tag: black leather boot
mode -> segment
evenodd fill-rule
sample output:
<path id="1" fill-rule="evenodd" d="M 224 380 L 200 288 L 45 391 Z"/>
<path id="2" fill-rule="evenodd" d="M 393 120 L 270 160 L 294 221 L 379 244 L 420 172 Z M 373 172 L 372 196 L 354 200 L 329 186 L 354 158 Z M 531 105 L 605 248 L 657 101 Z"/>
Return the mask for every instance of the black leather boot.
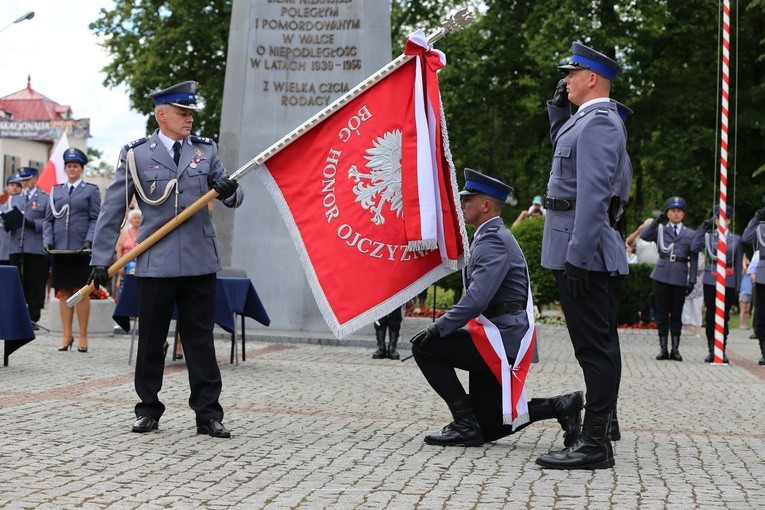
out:
<path id="1" fill-rule="evenodd" d="M 617 415 L 617 411 L 615 407 L 612 413 L 612 417 L 610 427 L 610 441 L 617 441 L 621 439 L 621 435 L 618 422 Z"/>
<path id="2" fill-rule="evenodd" d="M 577 442 L 564 450 L 551 452 L 538 457 L 536 463 L 544 468 L 553 469 L 603 469 L 613 467 L 615 463 L 612 446 L 609 439 L 609 432 L 612 413 L 598 414 L 592 411 L 586 410 L 584 418 L 581 437 Z"/>
<path id="3" fill-rule="evenodd" d="M 531 423 L 543 420 L 556 418 L 564 433 L 564 446 L 567 447 L 574 443 L 579 439 L 582 422 L 581 421 L 581 412 L 584 402 L 583 393 L 581 391 L 549 398 L 535 398 L 530 400 L 528 404 Z"/>
<path id="4" fill-rule="evenodd" d="M 669 358 L 676 361 L 683 361 L 683 359 L 679 352 L 680 335 L 676 336 L 673 335 L 671 339 L 672 347 Z"/>
<path id="5" fill-rule="evenodd" d="M 707 339 L 708 347 L 708 354 L 705 358 L 703 362 L 710 363 L 714 360 L 714 341 L 709 339 Z"/>
<path id="6" fill-rule="evenodd" d="M 388 358 L 392 360 L 396 360 L 400 359 L 400 355 L 397 351 L 397 344 L 399 336 L 399 331 L 389 331 L 389 340 L 388 353 Z"/>
<path id="7" fill-rule="evenodd" d="M 759 342 L 760 347 L 762 356 L 760 360 L 758 361 L 758 365 L 763 366 L 765 366 L 765 340 L 760 339 Z"/>
<path id="8" fill-rule="evenodd" d="M 660 343 L 660 347 L 661 351 L 656 357 L 657 360 L 665 360 L 669 359 L 668 344 L 668 337 L 665 335 L 660 335 L 659 337 Z"/>
<path id="9" fill-rule="evenodd" d="M 381 330 L 376 330 L 377 350 L 372 354 L 373 359 L 383 359 L 387 357 L 387 353 L 385 343 L 386 329 Z"/>
<path id="10" fill-rule="evenodd" d="M 430 445 L 447 446 L 480 446 L 484 442 L 481 430 L 476 418 L 473 412 L 470 397 L 466 395 L 458 400 L 448 404 L 450 410 L 454 419 L 454 421 L 442 429 L 439 435 L 429 435 L 425 437 L 425 442 Z"/>

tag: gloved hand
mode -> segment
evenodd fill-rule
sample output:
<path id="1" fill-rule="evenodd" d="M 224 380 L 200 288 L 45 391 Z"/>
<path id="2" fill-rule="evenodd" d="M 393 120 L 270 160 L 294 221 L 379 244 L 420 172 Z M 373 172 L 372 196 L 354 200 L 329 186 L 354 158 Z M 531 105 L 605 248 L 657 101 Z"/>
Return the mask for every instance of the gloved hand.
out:
<path id="1" fill-rule="evenodd" d="M 81 249 L 79 250 L 82 251 L 91 250 L 92 248 L 92 242 L 86 240 L 83 244 Z"/>
<path id="2" fill-rule="evenodd" d="M 27 218 L 24 222 L 24 223 L 25 228 L 32 229 L 30 230 L 35 230 L 36 228 L 34 220 L 31 220 Z"/>
<path id="3" fill-rule="evenodd" d="M 658 216 L 656 221 L 660 224 L 664 224 L 668 221 L 668 217 L 666 211 L 664 211 Z"/>
<path id="4" fill-rule="evenodd" d="M 685 291 L 685 295 L 686 297 L 690 295 L 694 288 L 695 284 L 695 282 L 689 282 L 687 286 Z"/>
<path id="5" fill-rule="evenodd" d="M 228 198 L 234 194 L 239 185 L 237 181 L 224 176 L 213 184 L 213 188 L 218 194 L 218 200 L 224 200 Z"/>
<path id="6" fill-rule="evenodd" d="M 578 267 L 566 261 L 565 266 L 565 275 L 567 279 L 567 285 L 569 293 L 574 299 L 578 299 L 584 296 L 587 292 L 589 288 L 589 271 Z"/>
<path id="7" fill-rule="evenodd" d="M 110 284 L 111 280 L 108 274 L 108 266 L 93 266 L 93 268 L 89 280 L 92 281 L 96 289 L 99 289 L 101 285 L 105 287 Z"/>
<path id="8" fill-rule="evenodd" d="M 551 102 L 554 106 L 559 107 L 565 107 L 570 105 L 570 102 L 568 98 L 567 85 L 565 79 L 561 79 L 558 83 L 554 92 Z"/>
<path id="9" fill-rule="evenodd" d="M 714 229 L 714 220 L 712 219 L 708 219 L 703 222 L 702 226 L 702 230 L 708 232 L 712 232 Z"/>
<path id="10" fill-rule="evenodd" d="M 3 220 L 3 227 L 5 230 L 10 232 L 12 228 L 12 225 L 10 221 L 8 220 Z"/>
<path id="11" fill-rule="evenodd" d="M 758 209 L 755 213 L 754 217 L 756 221 L 761 221 L 765 220 L 765 206 L 764 208 Z"/>
<path id="12" fill-rule="evenodd" d="M 51 253 L 49 252 L 53 250 L 53 245 L 49 244 L 48 244 L 44 246 L 44 251 L 47 253 Z"/>
<path id="13" fill-rule="evenodd" d="M 436 338 L 440 338 L 440 333 L 437 327 L 435 321 L 427 327 L 413 336 L 410 341 L 413 345 L 417 345 L 419 347 L 423 347 L 432 339 Z"/>

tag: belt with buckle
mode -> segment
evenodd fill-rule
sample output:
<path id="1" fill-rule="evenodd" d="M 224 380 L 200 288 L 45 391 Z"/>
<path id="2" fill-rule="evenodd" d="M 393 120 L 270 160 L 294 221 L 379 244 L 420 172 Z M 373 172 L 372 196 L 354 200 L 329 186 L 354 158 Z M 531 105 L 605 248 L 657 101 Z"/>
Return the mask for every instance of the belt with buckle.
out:
<path id="1" fill-rule="evenodd" d="M 489 318 L 512 313 L 525 309 L 526 304 L 518 301 L 513 301 L 509 302 L 502 302 L 489 305 L 483 313 L 484 317 Z"/>
<path id="2" fill-rule="evenodd" d="M 572 198 L 562 198 L 544 197 L 544 206 L 546 209 L 562 211 L 573 209 L 575 208 L 576 199 Z"/>
<path id="3" fill-rule="evenodd" d="M 662 257 L 673 262 L 679 262 L 684 263 L 690 261 L 689 257 L 682 257 L 676 256 L 672 253 L 671 255 L 667 257 Z"/>

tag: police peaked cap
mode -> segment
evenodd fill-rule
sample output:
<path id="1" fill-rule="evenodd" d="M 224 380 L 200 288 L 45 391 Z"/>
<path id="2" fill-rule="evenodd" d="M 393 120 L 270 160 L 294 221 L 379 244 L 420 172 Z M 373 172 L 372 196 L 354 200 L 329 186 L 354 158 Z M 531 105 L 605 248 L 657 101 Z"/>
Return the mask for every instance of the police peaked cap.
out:
<path id="1" fill-rule="evenodd" d="M 492 177 L 480 173 L 470 168 L 464 168 L 465 183 L 464 189 L 459 192 L 460 196 L 467 196 L 479 194 L 483 194 L 502 201 L 505 201 L 510 193 L 513 192 L 513 188 L 506 184 Z"/>
<path id="2" fill-rule="evenodd" d="M 169 87 L 149 94 L 149 97 L 153 99 L 156 106 L 164 104 L 170 104 L 182 108 L 197 111 L 201 109 L 196 104 L 196 93 L 198 86 L 198 82 L 194 81 L 185 81 Z"/>
<path id="3" fill-rule="evenodd" d="M 79 163 L 83 166 L 87 165 L 88 159 L 85 153 L 79 149 L 75 148 L 68 148 L 64 153 L 63 157 L 64 163 L 73 162 Z"/>
<path id="4" fill-rule="evenodd" d="M 584 69 L 590 70 L 612 81 L 613 81 L 618 73 L 622 72 L 621 66 L 615 61 L 603 54 L 578 42 L 574 42 L 571 47 L 572 55 L 567 63 L 562 65 L 557 66 L 558 70 L 566 73 L 571 70 Z"/>
<path id="5" fill-rule="evenodd" d="M 726 218 L 732 216 L 733 214 L 733 208 L 730 206 L 726 206 L 725 210 L 726 214 Z M 720 209 L 719 205 L 714 207 L 713 213 L 715 217 L 719 217 Z"/>
<path id="6" fill-rule="evenodd" d="M 18 175 L 20 180 L 24 181 L 29 179 L 38 175 L 38 169 L 33 167 L 21 167 L 18 171 Z"/>
<path id="7" fill-rule="evenodd" d="M 7 185 L 15 183 L 20 185 L 21 184 L 21 180 L 19 179 L 18 175 L 14 174 L 11 174 L 11 175 L 7 177 L 5 185 L 6 184 Z"/>
<path id="8" fill-rule="evenodd" d="M 685 210 L 686 208 L 686 201 L 681 197 L 677 196 L 673 196 L 668 199 L 665 204 L 665 209 L 678 208 Z"/>

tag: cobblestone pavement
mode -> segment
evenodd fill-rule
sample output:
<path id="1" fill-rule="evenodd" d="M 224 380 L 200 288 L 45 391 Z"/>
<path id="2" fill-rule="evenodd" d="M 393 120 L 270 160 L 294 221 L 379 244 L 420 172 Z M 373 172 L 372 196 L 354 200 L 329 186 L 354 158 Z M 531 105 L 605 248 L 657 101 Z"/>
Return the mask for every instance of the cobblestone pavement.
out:
<path id="1" fill-rule="evenodd" d="M 247 361 L 229 364 L 229 342 L 221 336 L 215 341 L 224 383 L 222 402 L 233 437 L 228 441 L 195 434 L 194 415 L 187 405 L 188 383 L 184 361 L 167 361 L 162 398 L 167 407 L 157 433 L 131 434 L 135 399 L 132 367 L 127 364 L 130 336 L 91 338 L 90 353 L 56 352 L 60 338 L 45 333 L 13 354 L 8 367 L 0 367 L 0 509 L 86 509 L 240 509 L 494 509 L 503 508 L 734 509 L 765 507 L 765 367 L 758 367 L 759 349 L 746 331 L 732 331 L 728 352 L 731 365 L 717 368 L 702 363 L 706 350 L 703 340 L 686 335 L 680 348 L 685 362 L 656 361 L 657 343 L 655 332 L 621 330 L 624 371 L 618 412 L 624 439 L 615 444 L 616 468 L 596 471 L 546 471 L 533 464 L 538 454 L 562 445 L 562 432 L 555 421 L 536 423 L 513 436 L 477 448 L 444 448 L 425 445 L 422 437 L 449 422 L 448 410 L 426 383 L 414 363 L 371 359 L 372 339 L 358 338 L 351 346 L 253 340 L 247 343 Z M 564 326 L 539 326 L 541 363 L 533 365 L 527 387 L 529 397 L 552 395 L 584 388 Z"/>

